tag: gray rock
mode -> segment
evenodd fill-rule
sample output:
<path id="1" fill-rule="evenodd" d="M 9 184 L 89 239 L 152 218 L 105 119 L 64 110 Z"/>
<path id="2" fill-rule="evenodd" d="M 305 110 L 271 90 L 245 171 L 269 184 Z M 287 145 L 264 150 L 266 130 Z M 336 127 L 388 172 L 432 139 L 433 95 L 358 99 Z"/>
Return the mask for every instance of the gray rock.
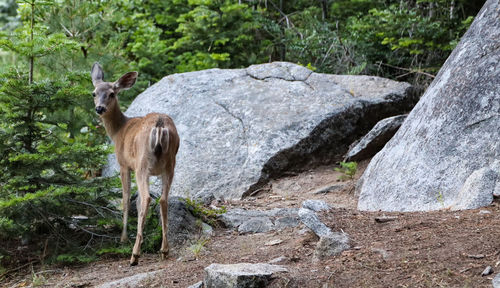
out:
<path id="1" fill-rule="evenodd" d="M 181 140 L 180 147 L 177 157 L 176 173 L 170 195 L 189 196 L 200 199 L 221 198 L 239 198 L 260 188 L 273 177 L 281 176 L 284 172 L 303 170 L 316 165 L 332 163 L 341 159 L 351 143 L 363 135 L 381 119 L 409 111 L 418 100 L 413 88 L 408 84 L 372 76 L 345 76 L 314 73 L 306 68 L 290 63 L 277 62 L 252 66 L 248 68 L 227 70 L 215 69 L 170 75 L 150 87 L 136 98 L 125 113 L 129 116 L 142 116 L 151 112 L 165 112 L 175 120 Z M 105 175 L 115 174 L 118 168 L 112 158 L 104 171 Z M 159 195 L 159 181 L 153 177 L 152 194 Z"/>
<path id="2" fill-rule="evenodd" d="M 317 235 L 320 237 L 323 237 L 332 235 L 332 233 L 331 229 L 321 222 L 319 218 L 314 211 L 310 210 L 311 209 L 300 208 L 298 213 L 300 221 Z"/>
<path id="3" fill-rule="evenodd" d="M 337 255 L 346 250 L 350 248 L 349 237 L 344 233 L 335 232 L 325 236 L 320 237 L 320 239 L 317 244 L 314 253 L 314 260 L 322 260 L 329 257 Z"/>
<path id="4" fill-rule="evenodd" d="M 344 161 L 360 161 L 369 158 L 373 156 L 382 149 L 387 142 L 392 138 L 408 115 L 400 115 L 398 116 L 390 117 L 380 121 L 364 136 L 350 148 L 345 157 Z"/>
<path id="5" fill-rule="evenodd" d="M 269 210 L 246 210 L 238 208 L 227 211 L 218 218 L 229 228 L 237 229 L 239 233 L 256 233 L 267 232 L 273 230 L 279 230 L 290 227 L 294 227 L 299 224 L 298 217 L 298 209 L 294 208 L 276 208 Z"/>
<path id="6" fill-rule="evenodd" d="M 302 208 L 304 208 L 315 211 L 318 212 L 316 211 L 330 210 L 331 208 L 326 202 L 322 200 L 317 200 L 309 199 L 302 202 Z"/>
<path id="7" fill-rule="evenodd" d="M 204 281 L 205 287 L 210 288 L 251 288 L 266 287 L 275 273 L 282 272 L 287 272 L 287 269 L 281 266 L 259 263 L 260 264 L 239 263 L 237 264 L 229 264 L 225 265 L 221 264 L 212 264 L 205 268 L 205 276 Z"/>
<path id="8" fill-rule="evenodd" d="M 256 217 L 244 222 L 238 227 L 238 231 L 240 234 L 251 233 L 260 233 L 267 232 L 273 230 L 274 225 L 268 217 Z"/>
<path id="9" fill-rule="evenodd" d="M 210 225 L 206 223 L 202 223 L 202 233 L 207 236 L 213 236 L 214 234 L 214 232 L 212 226 L 210 226 Z"/>
<path id="10" fill-rule="evenodd" d="M 197 219 L 192 213 L 190 209 L 182 198 L 178 197 L 169 197 L 168 204 L 169 202 L 168 211 L 168 231 L 167 235 L 170 248 L 176 249 L 182 246 L 189 240 L 198 238 L 200 232 L 199 221 L 197 224 Z"/>
<path id="11" fill-rule="evenodd" d="M 481 276 L 487 276 L 493 273 L 494 272 L 491 266 L 487 266 L 483 271 L 481 274 Z"/>
<path id="12" fill-rule="evenodd" d="M 132 276 L 127 277 L 117 280 L 105 283 L 95 287 L 98 288 L 108 288 L 129 287 L 139 287 L 143 285 L 141 284 L 145 282 L 149 279 L 156 278 L 159 274 L 167 272 L 165 271 L 167 270 L 164 269 L 150 272 L 139 273 Z"/>
<path id="13" fill-rule="evenodd" d="M 202 288 L 204 287 L 204 283 L 201 281 L 200 281 L 196 283 L 192 285 L 191 285 L 188 287 L 186 288 Z"/>
<path id="14" fill-rule="evenodd" d="M 493 288 L 500 288 L 500 273 L 498 273 L 494 278 L 492 281 Z"/>
<path id="15" fill-rule="evenodd" d="M 299 222 L 298 215 L 294 216 L 289 216 L 278 218 L 275 220 L 274 225 L 275 230 L 282 230 L 282 229 L 295 227 L 299 225 Z"/>
<path id="16" fill-rule="evenodd" d="M 459 44 L 453 51 L 433 82 L 396 134 L 372 160 L 357 185 L 357 191 L 360 196 L 357 207 L 361 210 L 406 211 L 425 211 L 445 208 L 464 209 L 476 208 L 491 203 L 493 194 L 498 193 L 499 183 L 497 164 L 500 154 L 500 103 L 500 68 L 500 22 L 498 18 L 500 3 L 496 0 L 488 0 Z M 497 169 L 496 177 L 489 171 Z"/>

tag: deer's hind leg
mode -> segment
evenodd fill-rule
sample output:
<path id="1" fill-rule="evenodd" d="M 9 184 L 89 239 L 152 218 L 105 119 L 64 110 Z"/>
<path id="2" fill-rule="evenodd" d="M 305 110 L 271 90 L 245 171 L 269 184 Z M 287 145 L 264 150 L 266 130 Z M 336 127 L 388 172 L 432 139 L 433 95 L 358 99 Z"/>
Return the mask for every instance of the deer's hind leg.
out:
<path id="1" fill-rule="evenodd" d="M 167 237 L 168 229 L 168 196 L 174 174 L 174 167 L 173 165 L 162 174 L 162 194 L 160 200 L 160 205 L 162 232 L 162 240 L 161 251 L 160 249 L 162 259 L 167 259 L 169 251 L 169 246 Z"/>

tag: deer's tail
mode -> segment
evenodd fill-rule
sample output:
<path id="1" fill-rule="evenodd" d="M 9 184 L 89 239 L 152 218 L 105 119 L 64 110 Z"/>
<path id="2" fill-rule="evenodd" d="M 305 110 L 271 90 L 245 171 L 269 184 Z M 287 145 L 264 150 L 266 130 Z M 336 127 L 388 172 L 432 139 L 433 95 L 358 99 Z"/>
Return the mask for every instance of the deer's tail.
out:
<path id="1" fill-rule="evenodd" d="M 165 150 L 166 152 L 168 148 L 169 138 L 169 133 L 168 128 L 164 128 L 164 122 L 162 118 L 159 118 L 155 126 L 151 129 L 150 138 L 150 144 L 151 150 L 156 157 L 157 158 L 158 158 L 162 155 Z"/>

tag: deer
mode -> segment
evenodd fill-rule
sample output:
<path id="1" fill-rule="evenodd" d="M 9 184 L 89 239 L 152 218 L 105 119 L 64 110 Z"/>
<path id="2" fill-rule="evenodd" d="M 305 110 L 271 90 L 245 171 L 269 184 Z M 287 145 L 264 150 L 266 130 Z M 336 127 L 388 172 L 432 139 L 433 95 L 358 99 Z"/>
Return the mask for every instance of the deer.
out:
<path id="1" fill-rule="evenodd" d="M 129 118 L 121 112 L 117 96 L 120 91 L 129 89 L 134 85 L 138 76 L 138 72 L 130 72 L 126 73 L 114 82 L 105 82 L 102 67 L 96 61 L 91 70 L 91 77 L 94 89 L 92 93 L 95 105 L 95 110 L 101 119 L 107 134 L 115 144 L 115 154 L 120 167 L 120 175 L 122 187 L 123 225 L 120 241 L 123 243 L 128 241 L 127 226 L 130 204 L 131 170 L 135 172 L 136 180 L 140 202 L 138 206 L 138 214 L 137 233 L 130 261 L 131 266 L 137 265 L 139 260 L 145 222 L 149 205 L 152 199 L 149 190 L 149 176 L 161 176 L 162 184 L 162 192 L 159 200 L 162 232 L 161 259 L 168 258 L 169 248 L 167 239 L 168 217 L 168 196 L 174 175 L 175 162 L 180 140 L 174 123 L 171 117 L 165 114 L 157 113 L 150 113 L 142 117 Z"/>

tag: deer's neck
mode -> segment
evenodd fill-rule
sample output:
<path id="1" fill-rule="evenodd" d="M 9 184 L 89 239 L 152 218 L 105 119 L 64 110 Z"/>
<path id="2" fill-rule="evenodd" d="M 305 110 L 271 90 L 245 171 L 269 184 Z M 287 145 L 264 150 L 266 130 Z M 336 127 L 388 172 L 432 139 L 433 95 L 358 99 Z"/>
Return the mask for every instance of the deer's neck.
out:
<path id="1" fill-rule="evenodd" d="M 105 128 L 106 131 L 109 137 L 114 141 L 116 136 L 128 120 L 129 118 L 124 115 L 121 111 L 117 102 L 114 102 L 117 104 L 113 106 L 110 109 L 102 118 Z"/>

